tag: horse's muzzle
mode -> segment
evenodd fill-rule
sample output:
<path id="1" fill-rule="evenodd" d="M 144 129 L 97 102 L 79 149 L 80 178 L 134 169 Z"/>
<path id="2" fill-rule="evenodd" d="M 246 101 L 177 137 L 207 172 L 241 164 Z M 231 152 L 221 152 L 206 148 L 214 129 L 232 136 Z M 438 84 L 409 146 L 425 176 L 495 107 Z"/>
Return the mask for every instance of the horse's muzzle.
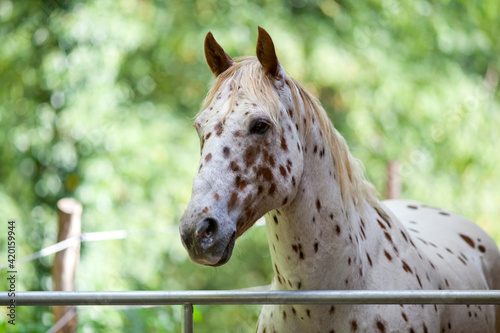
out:
<path id="1" fill-rule="evenodd" d="M 212 217 L 205 217 L 196 224 L 186 223 L 181 217 L 180 231 L 182 242 L 184 246 L 187 250 L 192 261 L 199 264 L 211 266 L 219 266 L 225 264 L 231 257 L 236 237 L 236 232 L 228 233 L 221 229 L 219 221 Z"/>

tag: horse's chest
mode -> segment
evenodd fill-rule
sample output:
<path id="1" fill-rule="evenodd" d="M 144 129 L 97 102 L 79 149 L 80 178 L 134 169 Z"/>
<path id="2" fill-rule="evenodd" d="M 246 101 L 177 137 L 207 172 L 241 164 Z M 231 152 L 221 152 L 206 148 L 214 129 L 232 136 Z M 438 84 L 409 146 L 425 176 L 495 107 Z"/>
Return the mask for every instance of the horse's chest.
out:
<path id="1" fill-rule="evenodd" d="M 297 305 L 293 306 L 264 306 L 260 316 L 257 332 L 334 332 L 409 332 L 413 331 L 432 332 L 434 327 L 439 327 L 439 323 L 433 306 L 414 306 L 386 305 L 382 306 L 372 305 L 330 305 L 324 306 Z"/>

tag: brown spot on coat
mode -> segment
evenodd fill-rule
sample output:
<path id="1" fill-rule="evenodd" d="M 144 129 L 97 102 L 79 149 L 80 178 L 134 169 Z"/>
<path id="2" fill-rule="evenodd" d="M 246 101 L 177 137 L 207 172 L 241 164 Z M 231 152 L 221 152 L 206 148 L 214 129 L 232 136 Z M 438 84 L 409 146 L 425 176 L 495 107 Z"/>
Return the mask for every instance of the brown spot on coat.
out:
<path id="1" fill-rule="evenodd" d="M 274 168 L 275 164 L 275 161 L 273 155 L 269 154 L 269 151 L 266 149 L 264 149 L 263 152 L 263 157 L 264 161 L 270 164 L 270 166 Z M 265 147 L 268 147 L 269 145 L 268 141 L 265 141 L 264 144 Z"/>
<path id="2" fill-rule="evenodd" d="M 274 168 L 275 164 L 275 161 L 273 156 L 271 155 L 269 155 L 268 161 L 270 165 L 270 166 Z"/>
<path id="3" fill-rule="evenodd" d="M 366 239 L 366 234 L 365 236 L 364 228 L 362 227 L 359 229 L 361 230 L 362 238 Z"/>
<path id="4" fill-rule="evenodd" d="M 269 196 L 270 195 L 273 195 L 275 193 L 276 189 L 276 185 L 273 183 L 272 183 L 268 191 Z"/>
<path id="5" fill-rule="evenodd" d="M 244 205 L 248 205 L 251 202 L 252 198 L 252 194 L 250 193 L 245 197 L 244 201 Z"/>
<path id="6" fill-rule="evenodd" d="M 385 211 L 377 207 L 374 207 L 378 214 L 387 225 L 390 230 L 392 227 L 390 222 L 390 218 Z"/>
<path id="7" fill-rule="evenodd" d="M 236 206 L 238 199 L 238 193 L 236 192 L 232 192 L 230 198 L 229 202 L 228 203 L 228 210 Z"/>
<path id="8" fill-rule="evenodd" d="M 242 180 L 241 177 L 242 176 L 237 175 L 235 178 L 235 187 L 239 189 L 241 192 L 244 188 L 245 189 L 248 184 L 246 180 Z"/>
<path id="9" fill-rule="evenodd" d="M 387 258 L 390 262 L 392 260 L 392 256 L 385 250 L 384 249 L 384 254 Z"/>
<path id="10" fill-rule="evenodd" d="M 384 224 L 378 219 L 377 220 L 377 221 L 381 228 L 385 230 L 386 228 Z"/>
<path id="11" fill-rule="evenodd" d="M 377 321 L 376 324 L 377 329 L 381 332 L 383 333 L 385 332 L 385 328 L 384 324 L 380 321 Z"/>
<path id="12" fill-rule="evenodd" d="M 264 166 L 260 166 L 258 170 L 257 171 L 257 177 L 263 177 L 267 182 L 271 182 L 274 178 L 272 171 L 270 168 Z"/>
<path id="13" fill-rule="evenodd" d="M 287 173 L 285 168 L 282 166 L 279 167 L 281 175 L 284 177 L 286 177 Z"/>
<path id="14" fill-rule="evenodd" d="M 234 172 L 236 172 L 240 170 L 239 166 L 238 166 L 237 162 L 233 161 L 231 161 L 229 167 L 230 165 L 230 169 Z"/>
<path id="15" fill-rule="evenodd" d="M 406 272 L 413 273 L 413 272 L 410 266 L 404 261 L 402 261 L 402 264 L 403 268 Z"/>
<path id="16" fill-rule="evenodd" d="M 226 147 L 223 148 L 223 154 L 225 158 L 228 158 L 230 154 L 230 148 L 226 146 Z"/>
<path id="17" fill-rule="evenodd" d="M 252 145 L 245 150 L 244 156 L 243 158 L 246 166 L 248 167 L 252 165 L 256 162 L 257 157 L 260 152 L 260 150 L 259 146 L 253 147 Z"/>
<path id="18" fill-rule="evenodd" d="M 350 325 L 351 332 L 356 332 L 358 328 L 358 324 L 357 324 L 356 320 L 351 320 Z"/>
<path id="19" fill-rule="evenodd" d="M 211 160 L 212 156 L 212 154 L 210 153 L 206 155 L 205 158 L 205 162 L 209 162 Z"/>
<path id="20" fill-rule="evenodd" d="M 416 277 L 419 284 L 422 289 L 423 287 L 423 286 L 420 279 L 418 274 L 416 274 Z"/>
<path id="21" fill-rule="evenodd" d="M 458 235 L 467 243 L 467 244 L 473 248 L 475 248 L 475 244 L 473 240 L 469 237 L 465 235 L 461 234 Z"/>
<path id="22" fill-rule="evenodd" d="M 288 149 L 286 141 L 287 140 L 283 137 L 285 136 L 281 136 L 281 148 L 285 151 L 289 150 Z"/>
<path id="23" fill-rule="evenodd" d="M 373 266 L 371 258 L 369 254 L 367 252 L 366 255 L 370 266 Z"/>
<path id="24" fill-rule="evenodd" d="M 316 207 L 318 211 L 318 213 L 321 209 L 321 203 L 319 199 L 317 199 L 316 202 Z"/>
<path id="25" fill-rule="evenodd" d="M 217 123 L 217 124 L 214 129 L 216 130 L 216 135 L 220 137 L 223 132 L 223 126 L 222 122 L 221 122 Z"/>

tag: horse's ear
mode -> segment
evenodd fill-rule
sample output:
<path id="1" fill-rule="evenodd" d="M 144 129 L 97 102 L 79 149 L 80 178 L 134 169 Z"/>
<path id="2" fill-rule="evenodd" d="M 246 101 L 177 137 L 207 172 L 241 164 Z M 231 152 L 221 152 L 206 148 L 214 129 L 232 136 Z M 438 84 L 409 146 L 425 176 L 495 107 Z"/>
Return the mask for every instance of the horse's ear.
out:
<path id="1" fill-rule="evenodd" d="M 263 67 L 264 71 L 269 74 L 276 77 L 280 75 L 282 70 L 277 57 L 272 39 L 265 29 L 259 26 L 258 29 L 258 38 L 256 50 L 257 57 Z"/>
<path id="2" fill-rule="evenodd" d="M 206 60 L 212 72 L 216 77 L 228 69 L 233 63 L 232 59 L 223 49 L 217 42 L 210 31 L 206 36 L 204 44 L 204 48 Z"/>

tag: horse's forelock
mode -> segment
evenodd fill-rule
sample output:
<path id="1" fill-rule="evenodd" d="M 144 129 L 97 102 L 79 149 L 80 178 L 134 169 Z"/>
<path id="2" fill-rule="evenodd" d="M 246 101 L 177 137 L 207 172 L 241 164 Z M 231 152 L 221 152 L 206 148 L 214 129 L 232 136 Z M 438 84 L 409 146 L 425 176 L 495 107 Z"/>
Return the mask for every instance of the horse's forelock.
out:
<path id="1" fill-rule="evenodd" d="M 244 96 L 261 107 L 262 111 L 267 112 L 273 122 L 279 127 L 280 103 L 274 89 L 270 78 L 264 71 L 261 64 L 256 57 L 244 57 L 236 59 L 232 66 L 216 78 L 202 104 L 202 111 L 209 107 L 213 101 L 225 88 L 228 84 L 232 85 L 233 90 L 229 97 L 230 101 L 229 106 L 225 113 L 224 118 L 228 115 L 230 111 L 234 108 L 238 91 L 240 87 Z"/>

